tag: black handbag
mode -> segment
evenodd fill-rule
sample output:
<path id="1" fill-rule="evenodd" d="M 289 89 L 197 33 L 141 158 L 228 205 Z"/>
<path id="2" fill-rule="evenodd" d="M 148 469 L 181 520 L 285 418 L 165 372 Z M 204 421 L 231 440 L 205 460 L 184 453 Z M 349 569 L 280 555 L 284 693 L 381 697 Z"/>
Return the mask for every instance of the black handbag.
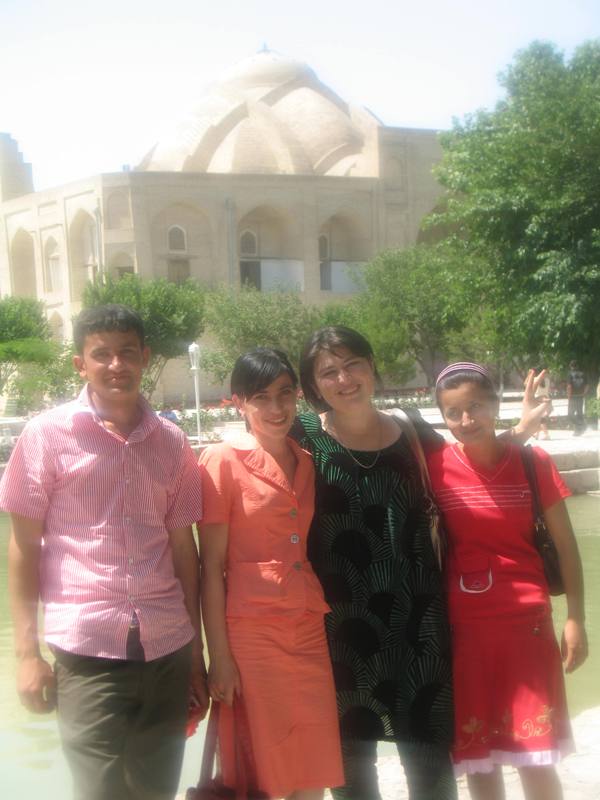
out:
<path id="1" fill-rule="evenodd" d="M 557 549 L 546 524 L 540 499 L 532 449 L 527 445 L 520 449 L 522 461 L 525 473 L 531 492 L 534 521 L 534 544 L 540 554 L 549 591 L 552 596 L 564 594 L 565 590 L 560 567 L 560 563 Z"/>
<path id="2" fill-rule="evenodd" d="M 212 702 L 203 750 L 200 777 L 197 786 L 188 789 L 185 796 L 185 800 L 216 800 L 236 800 L 236 792 L 222 786 L 218 777 L 212 777 L 217 755 L 218 721 L 220 707 L 218 703 Z"/>
<path id="3" fill-rule="evenodd" d="M 253 761 L 248 743 L 244 746 L 242 742 L 243 732 L 247 727 L 245 723 L 245 712 L 243 706 L 238 700 L 234 698 L 234 743 L 237 781 L 239 785 L 235 788 L 224 786 L 220 777 L 218 746 L 218 726 L 220 704 L 213 701 L 211 705 L 202 757 L 200 776 L 197 786 L 188 788 L 184 800 L 268 800 L 268 795 L 251 787 L 254 782 L 250 776 L 253 771 Z"/>

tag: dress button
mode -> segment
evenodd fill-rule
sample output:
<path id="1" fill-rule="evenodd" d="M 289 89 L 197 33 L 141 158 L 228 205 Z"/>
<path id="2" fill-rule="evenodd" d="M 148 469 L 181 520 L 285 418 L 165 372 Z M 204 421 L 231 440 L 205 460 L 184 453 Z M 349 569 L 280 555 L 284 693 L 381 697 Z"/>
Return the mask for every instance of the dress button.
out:
<path id="1" fill-rule="evenodd" d="M 293 568 L 298 571 L 302 569 L 302 563 L 298 561 L 293 563 Z"/>
<path id="2" fill-rule="evenodd" d="M 296 544 L 300 541 L 300 538 L 298 534 L 292 534 L 290 537 L 290 539 L 291 543 Z"/>
<path id="3" fill-rule="evenodd" d="M 298 513 L 296 508 L 292 508 L 290 511 L 290 517 L 294 518 L 297 516 L 297 512 Z"/>

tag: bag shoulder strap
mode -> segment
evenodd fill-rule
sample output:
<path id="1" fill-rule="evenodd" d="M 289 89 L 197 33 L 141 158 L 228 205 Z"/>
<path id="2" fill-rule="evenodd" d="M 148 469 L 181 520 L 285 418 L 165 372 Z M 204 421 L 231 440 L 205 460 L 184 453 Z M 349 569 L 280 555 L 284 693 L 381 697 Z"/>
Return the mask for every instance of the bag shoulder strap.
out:
<path id="1" fill-rule="evenodd" d="M 218 732 L 219 710 L 219 703 L 213 702 L 210 709 L 202 756 L 199 786 L 208 786 L 213 777 L 213 772 L 216 755 Z"/>
<path id="2" fill-rule="evenodd" d="M 424 452 L 415 427 L 407 413 L 402 408 L 396 408 L 389 412 L 406 436 L 415 457 L 419 470 L 423 487 L 427 494 L 431 497 L 432 493 L 431 482 Z"/>
<path id="3" fill-rule="evenodd" d="M 423 491 L 426 510 L 428 514 L 431 541 L 438 568 L 442 570 L 446 544 L 443 533 L 439 513 L 434 497 L 430 476 L 423 448 L 415 428 L 406 412 L 398 408 L 389 412 L 406 436 L 418 466 L 421 484 Z"/>
<path id="4" fill-rule="evenodd" d="M 522 462 L 531 493 L 533 510 L 536 521 L 543 518 L 543 510 L 540 498 L 536 471 L 533 452 L 530 446 L 527 445 L 519 448 Z"/>

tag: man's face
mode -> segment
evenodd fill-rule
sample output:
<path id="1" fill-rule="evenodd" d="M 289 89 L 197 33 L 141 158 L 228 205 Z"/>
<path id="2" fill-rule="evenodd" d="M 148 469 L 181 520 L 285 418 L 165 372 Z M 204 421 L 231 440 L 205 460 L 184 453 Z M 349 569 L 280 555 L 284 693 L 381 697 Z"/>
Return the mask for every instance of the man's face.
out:
<path id="1" fill-rule="evenodd" d="M 74 356 L 73 363 L 80 376 L 90 384 L 91 391 L 100 399 L 112 403 L 120 399 L 125 399 L 138 394 L 143 371 L 149 361 L 149 351 L 147 347 L 142 348 L 138 335 L 133 331 L 122 332 L 118 331 L 107 331 L 86 335 L 82 354 Z"/>

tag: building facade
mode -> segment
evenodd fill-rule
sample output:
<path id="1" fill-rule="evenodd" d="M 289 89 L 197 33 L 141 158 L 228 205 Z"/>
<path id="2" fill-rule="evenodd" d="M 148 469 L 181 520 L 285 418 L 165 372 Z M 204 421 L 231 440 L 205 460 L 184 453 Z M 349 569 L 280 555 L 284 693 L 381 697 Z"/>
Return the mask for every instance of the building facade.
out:
<path id="1" fill-rule="evenodd" d="M 386 127 L 368 110 L 349 105 L 322 83 L 307 65 L 265 50 L 237 65 L 218 82 L 210 86 L 190 113 L 131 170 L 100 175 L 41 192 L 33 192 L 31 172 L 10 136 L 0 133 L 0 293 L 37 297 L 45 302 L 52 331 L 57 338 L 70 338 L 72 317 L 80 310 L 84 284 L 102 271 L 117 277 L 132 271 L 144 278 L 165 277 L 176 282 L 191 277 L 207 283 L 251 284 L 264 291 L 277 287 L 298 289 L 311 304 L 343 298 L 356 290 L 351 274 L 383 248 L 409 246 L 417 240 L 422 218 L 434 208 L 440 192 L 430 170 L 441 154 L 435 131 Z"/>

